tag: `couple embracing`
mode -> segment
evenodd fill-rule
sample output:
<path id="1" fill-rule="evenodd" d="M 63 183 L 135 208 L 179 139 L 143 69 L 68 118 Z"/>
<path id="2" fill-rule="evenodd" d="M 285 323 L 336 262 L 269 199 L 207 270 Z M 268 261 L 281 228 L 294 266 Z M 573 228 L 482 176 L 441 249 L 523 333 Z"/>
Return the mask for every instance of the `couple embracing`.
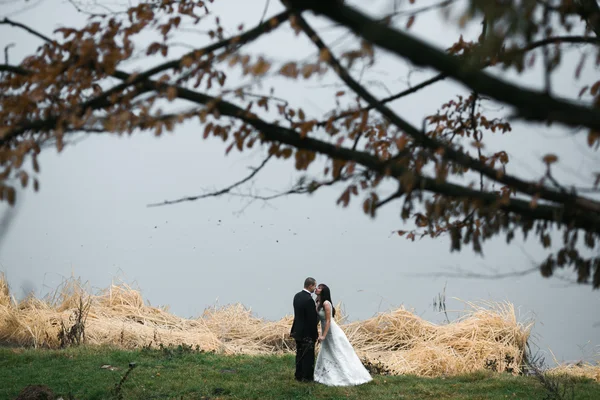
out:
<path id="1" fill-rule="evenodd" d="M 363 384 L 372 380 L 371 376 L 363 365 L 343 331 L 334 320 L 335 310 L 331 300 L 331 292 L 327 285 L 321 284 L 317 285 L 315 278 L 308 277 L 304 283 L 304 289 L 295 295 L 293 302 L 294 312 L 294 319 L 290 334 L 296 340 L 296 368 L 295 379 L 302 382 L 311 382 L 315 381 L 330 386 L 351 386 Z M 315 364 L 315 344 L 318 340 L 322 344 Z M 317 326 L 320 321 L 321 333 L 319 336 Z M 316 303 L 312 296 L 312 293 L 316 293 Z"/>

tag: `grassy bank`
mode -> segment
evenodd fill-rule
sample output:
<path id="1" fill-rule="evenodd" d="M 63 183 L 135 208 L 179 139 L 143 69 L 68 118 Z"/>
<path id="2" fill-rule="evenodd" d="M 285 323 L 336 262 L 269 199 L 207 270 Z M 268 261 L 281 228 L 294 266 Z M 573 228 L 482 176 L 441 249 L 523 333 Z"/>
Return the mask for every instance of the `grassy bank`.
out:
<path id="1" fill-rule="evenodd" d="M 54 393 L 68 399 L 116 399 L 121 395 L 123 399 L 365 399 L 427 399 L 431 398 L 458 399 L 544 399 L 546 391 L 535 378 L 488 372 L 478 372 L 467 375 L 447 378 L 428 378 L 412 376 L 374 376 L 374 381 L 366 385 L 349 388 L 332 388 L 317 384 L 300 384 L 293 380 L 293 357 L 289 355 L 277 356 L 223 355 L 193 351 L 187 348 L 124 350 L 105 347 L 77 347 L 64 350 L 40 350 L 16 348 L 0 348 L 0 399 L 14 399 L 24 387 L 34 384 L 48 386 Z M 571 377 L 567 379 L 574 384 L 575 399 L 600 399 L 600 384 L 591 380 Z M 122 384 L 120 393 L 115 392 L 115 388 L 134 362 L 135 366 Z"/>

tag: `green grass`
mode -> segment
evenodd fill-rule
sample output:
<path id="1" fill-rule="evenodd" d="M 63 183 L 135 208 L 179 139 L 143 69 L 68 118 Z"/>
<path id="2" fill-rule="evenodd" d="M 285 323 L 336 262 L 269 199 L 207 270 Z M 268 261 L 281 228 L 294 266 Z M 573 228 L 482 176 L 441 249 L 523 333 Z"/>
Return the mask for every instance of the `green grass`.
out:
<path id="1" fill-rule="evenodd" d="M 128 369 L 129 362 L 135 362 L 136 366 L 122 385 L 121 394 L 124 399 L 369 399 L 544 399 L 546 393 L 536 379 L 529 377 L 515 377 L 507 374 L 477 373 L 459 377 L 430 379 L 411 376 L 374 376 L 374 381 L 362 386 L 346 388 L 334 388 L 316 384 L 300 384 L 293 379 L 293 356 L 229 356 L 194 352 L 184 348 L 174 349 L 127 351 L 101 347 L 80 347 L 63 350 L 44 350 L 0 348 L 0 399 L 14 399 L 23 388 L 31 384 L 47 385 L 57 394 L 67 399 L 116 399 L 114 389 Z M 574 379 L 576 399 L 600 399 L 600 385 L 590 380 Z M 110 365 L 119 369 L 101 369 L 102 365 Z"/>

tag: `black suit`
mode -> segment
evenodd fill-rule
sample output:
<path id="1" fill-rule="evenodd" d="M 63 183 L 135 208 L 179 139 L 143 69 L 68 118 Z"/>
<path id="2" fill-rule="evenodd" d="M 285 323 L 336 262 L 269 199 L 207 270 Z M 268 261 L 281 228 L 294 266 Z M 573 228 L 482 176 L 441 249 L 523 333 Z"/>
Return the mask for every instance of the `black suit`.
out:
<path id="1" fill-rule="evenodd" d="M 315 343 L 318 337 L 317 325 L 318 319 L 315 302 L 307 291 L 303 290 L 295 295 L 293 302 L 294 312 L 294 319 L 290 334 L 296 340 L 296 367 L 295 378 L 300 381 L 313 381 L 314 377 Z"/>

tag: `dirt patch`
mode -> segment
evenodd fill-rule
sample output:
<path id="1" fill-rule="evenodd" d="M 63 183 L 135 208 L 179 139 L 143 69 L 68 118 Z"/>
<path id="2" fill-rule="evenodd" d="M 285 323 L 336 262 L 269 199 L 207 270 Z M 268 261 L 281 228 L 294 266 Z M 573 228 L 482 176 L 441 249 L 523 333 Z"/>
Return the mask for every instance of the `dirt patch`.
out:
<path id="1" fill-rule="evenodd" d="M 55 398 L 54 394 L 50 388 L 44 385 L 29 385 L 22 390 L 16 398 L 15 400 L 54 400 Z"/>

